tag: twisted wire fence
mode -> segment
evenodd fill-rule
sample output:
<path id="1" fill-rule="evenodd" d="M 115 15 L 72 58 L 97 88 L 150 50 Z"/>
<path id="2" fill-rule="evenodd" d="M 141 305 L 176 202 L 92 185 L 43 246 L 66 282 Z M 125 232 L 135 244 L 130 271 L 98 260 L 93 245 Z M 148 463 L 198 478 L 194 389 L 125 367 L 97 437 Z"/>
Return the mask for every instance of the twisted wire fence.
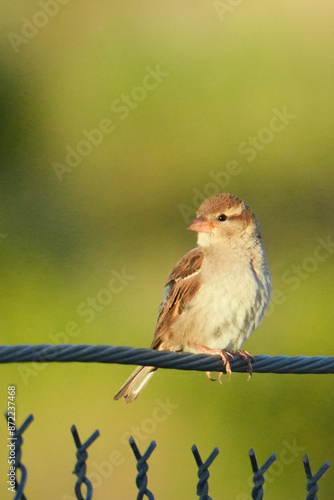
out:
<path id="1" fill-rule="evenodd" d="M 60 344 L 60 345 L 43 344 L 39 345 L 0 345 L 0 364 L 26 362 L 73 362 L 110 363 L 144 365 L 171 369 L 226 372 L 225 367 L 220 357 L 205 354 L 175 353 L 141 348 L 137 349 L 125 346 Z M 303 374 L 334 374 L 334 357 L 316 356 L 278 356 L 256 355 L 252 361 L 252 373 Z M 77 429 L 73 424 L 71 430 L 76 448 L 76 464 L 73 472 L 77 477 L 74 487 L 74 492 L 78 500 L 91 500 L 93 496 L 93 486 L 87 474 L 88 449 L 99 436 L 99 430 L 96 431 L 82 444 Z M 21 426 L 13 432 L 11 442 L 15 449 L 15 485 L 14 500 L 28 500 L 23 490 L 27 481 L 27 468 L 21 463 L 23 439 L 22 435 L 34 419 L 30 414 Z M 154 495 L 148 488 L 148 460 L 157 444 L 153 441 L 142 455 L 133 437 L 131 437 L 129 442 L 137 463 L 137 474 L 135 480 L 138 491 L 137 500 L 147 499 L 154 500 Z M 196 488 L 197 497 L 201 500 L 213 500 L 209 495 L 209 467 L 219 454 L 217 447 L 204 462 L 195 444 L 192 450 L 198 470 L 198 480 Z M 250 497 L 254 500 L 262 500 L 264 496 L 265 473 L 276 460 L 276 455 L 272 454 L 262 467 L 258 467 L 255 451 L 251 449 L 249 454 L 253 475 L 253 486 Z M 330 466 L 328 461 L 313 475 L 307 454 L 302 460 L 306 477 L 306 500 L 317 500 L 318 481 Z M 245 360 L 235 355 L 230 364 L 233 372 L 249 372 L 249 367 Z"/>
<path id="2" fill-rule="evenodd" d="M 87 474 L 87 464 L 88 454 L 87 450 L 100 435 L 98 429 L 82 444 L 77 428 L 73 424 L 71 431 L 76 448 L 76 461 L 73 473 L 78 477 L 73 488 L 77 500 L 93 500 L 93 486 Z M 154 500 L 154 495 L 148 488 L 148 480 L 147 473 L 149 468 L 147 461 L 156 447 L 156 443 L 153 440 L 145 452 L 141 454 L 134 438 L 130 437 L 129 442 L 137 463 L 137 474 L 135 480 L 138 491 L 137 500 L 147 499 Z M 209 467 L 219 454 L 219 449 L 215 448 L 207 459 L 203 461 L 196 445 L 193 445 L 191 450 L 194 456 L 197 467 L 198 482 L 196 489 L 196 494 L 200 500 L 213 500 L 209 495 Z M 16 485 L 13 500 L 28 500 L 23 491 L 27 481 L 27 469 L 21 462 L 23 439 L 22 435 L 34 418 L 30 414 L 22 425 L 14 434 L 14 439 L 16 443 L 16 467 L 21 473 L 21 479 L 15 481 Z M 249 453 L 253 475 L 253 486 L 250 497 L 254 500 L 262 500 L 264 496 L 263 486 L 265 482 L 264 475 L 277 458 L 275 453 L 271 455 L 262 467 L 258 467 L 255 451 L 251 449 Z M 317 483 L 330 466 L 327 461 L 313 476 L 310 465 L 309 459 L 306 454 L 303 458 L 303 463 L 306 476 L 306 487 L 307 493 L 306 500 L 317 500 L 317 494 L 319 487 Z M 47 498 L 47 492 L 40 494 Z"/>

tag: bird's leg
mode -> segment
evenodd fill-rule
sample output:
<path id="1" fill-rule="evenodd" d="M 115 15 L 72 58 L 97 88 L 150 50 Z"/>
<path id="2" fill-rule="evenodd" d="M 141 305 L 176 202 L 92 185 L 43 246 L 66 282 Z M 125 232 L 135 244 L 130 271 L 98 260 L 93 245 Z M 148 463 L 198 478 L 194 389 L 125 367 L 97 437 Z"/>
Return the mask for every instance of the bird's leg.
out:
<path id="1" fill-rule="evenodd" d="M 207 354 L 214 355 L 219 355 L 222 360 L 225 367 L 226 373 L 230 374 L 230 376 L 232 372 L 231 369 L 230 361 L 233 361 L 233 353 L 224 350 L 218 349 L 212 349 L 204 346 L 196 345 L 195 348 Z M 214 381 L 211 376 L 211 372 L 206 372 L 206 374 L 211 381 Z M 218 379 L 221 384 L 221 377 L 223 373 L 224 372 L 220 372 L 218 378 Z"/>
<path id="2" fill-rule="evenodd" d="M 238 349 L 240 350 L 233 351 L 232 354 L 240 357 L 245 360 L 246 363 L 248 367 L 249 379 L 252 377 L 252 363 L 254 358 L 252 354 L 247 351 Z"/>

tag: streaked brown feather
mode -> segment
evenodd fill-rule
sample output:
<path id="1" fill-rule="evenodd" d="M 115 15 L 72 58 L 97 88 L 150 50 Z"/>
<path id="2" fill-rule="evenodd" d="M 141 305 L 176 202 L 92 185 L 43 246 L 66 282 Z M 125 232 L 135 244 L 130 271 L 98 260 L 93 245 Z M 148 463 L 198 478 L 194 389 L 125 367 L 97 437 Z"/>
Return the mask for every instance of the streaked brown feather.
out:
<path id="1" fill-rule="evenodd" d="M 155 333 L 151 348 L 159 349 L 163 339 L 166 340 L 166 336 L 171 335 L 170 328 L 172 324 L 180 315 L 201 287 L 200 271 L 204 255 L 202 248 L 195 248 L 182 258 L 173 269 L 164 288 L 164 299 L 160 306 Z"/>

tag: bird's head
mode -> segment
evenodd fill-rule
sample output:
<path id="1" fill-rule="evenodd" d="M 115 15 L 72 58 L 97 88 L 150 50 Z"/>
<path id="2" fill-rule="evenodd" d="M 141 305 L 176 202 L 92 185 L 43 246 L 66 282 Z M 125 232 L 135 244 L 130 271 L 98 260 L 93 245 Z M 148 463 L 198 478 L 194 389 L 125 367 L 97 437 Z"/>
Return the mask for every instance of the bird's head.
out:
<path id="1" fill-rule="evenodd" d="M 243 201 L 235 196 L 225 193 L 211 197 L 204 201 L 200 206 L 197 212 L 197 216 L 187 228 L 198 233 L 198 245 L 203 247 L 213 245 L 218 245 L 228 241 L 235 242 L 241 239 L 256 237 L 261 238 L 258 223 L 255 216 Z"/>

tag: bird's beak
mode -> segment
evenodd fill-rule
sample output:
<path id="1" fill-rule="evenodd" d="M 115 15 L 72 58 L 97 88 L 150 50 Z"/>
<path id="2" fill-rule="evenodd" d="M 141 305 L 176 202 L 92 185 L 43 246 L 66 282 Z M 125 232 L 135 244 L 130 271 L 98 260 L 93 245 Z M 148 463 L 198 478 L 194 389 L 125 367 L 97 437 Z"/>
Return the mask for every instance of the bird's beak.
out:
<path id="1" fill-rule="evenodd" d="M 189 229 L 196 232 L 208 233 L 212 232 L 215 227 L 215 225 L 202 215 L 194 219 L 188 227 L 188 229 Z"/>

